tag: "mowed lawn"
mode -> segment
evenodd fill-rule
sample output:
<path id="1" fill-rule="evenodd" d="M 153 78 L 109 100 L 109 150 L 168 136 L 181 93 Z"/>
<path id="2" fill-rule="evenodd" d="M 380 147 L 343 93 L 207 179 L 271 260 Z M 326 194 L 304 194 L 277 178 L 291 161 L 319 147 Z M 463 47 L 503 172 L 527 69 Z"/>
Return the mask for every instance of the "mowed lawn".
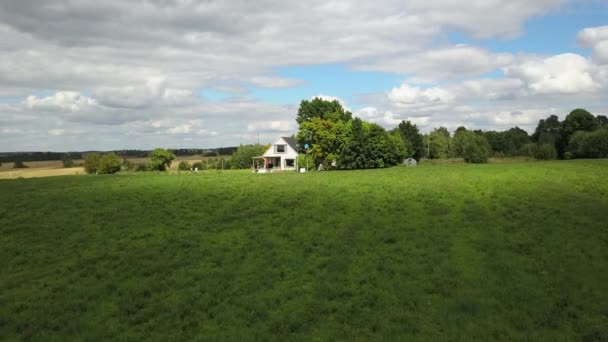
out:
<path id="1" fill-rule="evenodd" d="M 0 181 L 0 339 L 64 340 L 180 340 L 191 339 L 256 340 L 316 339 L 327 340 L 467 340 L 594 341 L 608 340 L 608 160 L 538 162 L 492 165 L 439 165 L 377 170 L 299 174 L 254 174 L 247 172 L 183 174 L 141 174 L 106 176 L 74 176 Z"/>

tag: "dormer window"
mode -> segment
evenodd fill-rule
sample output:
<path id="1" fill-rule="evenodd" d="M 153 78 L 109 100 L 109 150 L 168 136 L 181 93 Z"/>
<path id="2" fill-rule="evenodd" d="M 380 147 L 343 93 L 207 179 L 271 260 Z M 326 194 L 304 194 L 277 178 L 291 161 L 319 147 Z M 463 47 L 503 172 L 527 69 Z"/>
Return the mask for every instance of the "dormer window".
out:
<path id="1" fill-rule="evenodd" d="M 282 144 L 283 145 L 277 145 L 279 144 L 275 145 L 275 153 L 285 153 L 286 151 L 286 145 Z"/>

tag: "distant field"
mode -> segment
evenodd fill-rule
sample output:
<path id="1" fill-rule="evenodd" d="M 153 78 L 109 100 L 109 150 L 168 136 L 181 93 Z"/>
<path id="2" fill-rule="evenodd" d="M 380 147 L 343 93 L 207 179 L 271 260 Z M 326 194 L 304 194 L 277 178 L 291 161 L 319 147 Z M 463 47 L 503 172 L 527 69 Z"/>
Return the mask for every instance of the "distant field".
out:
<path id="1" fill-rule="evenodd" d="M 446 164 L 364 171 L 306 173 L 253 174 L 246 171 L 197 174 L 142 174 L 2 180 L 0 186 L 0 340 L 228 340 L 457 340 L 608 341 L 608 160 L 537 162 L 479 165 Z"/>
<path id="2" fill-rule="evenodd" d="M 55 161 L 43 161 L 23 162 L 28 167 L 24 169 L 13 169 L 13 162 L 4 162 L 0 168 L 0 179 L 26 178 L 43 177 L 67 175 L 85 174 L 83 167 L 69 168 L 63 168 L 63 162 L 59 160 Z M 217 158 L 215 157 L 191 156 L 184 156 L 182 157 L 177 157 L 172 163 L 170 169 L 172 170 L 176 170 L 180 161 L 185 160 L 192 164 L 195 162 L 204 162 L 210 158 Z M 137 164 L 142 163 L 148 163 L 150 158 L 128 158 L 126 159 Z M 85 160 L 74 160 L 76 164 L 82 165 Z M 230 156 L 222 156 L 223 158 L 230 159 Z"/>

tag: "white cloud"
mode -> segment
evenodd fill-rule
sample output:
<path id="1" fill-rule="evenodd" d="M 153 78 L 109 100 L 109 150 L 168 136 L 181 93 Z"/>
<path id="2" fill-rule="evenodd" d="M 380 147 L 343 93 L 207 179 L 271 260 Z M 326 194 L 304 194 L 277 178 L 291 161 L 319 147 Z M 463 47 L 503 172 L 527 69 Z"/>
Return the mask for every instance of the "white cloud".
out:
<path id="1" fill-rule="evenodd" d="M 408 80 L 414 83 L 430 83 L 437 79 L 446 79 L 467 76 L 475 76 L 491 72 L 512 62 L 514 57 L 510 54 L 502 53 L 497 54 L 481 48 L 465 45 L 459 45 L 439 49 L 435 49 L 419 53 L 401 56 L 392 56 L 377 60 L 369 64 L 357 67 L 363 70 L 376 70 L 411 75 L 415 75 Z"/>
<path id="2" fill-rule="evenodd" d="M 388 98 L 396 105 L 402 107 L 419 107 L 431 105 L 435 105 L 449 103 L 455 98 L 450 92 L 445 89 L 439 87 L 423 88 L 413 86 L 403 83 L 401 86 L 393 88 L 388 94 Z"/>
<path id="3" fill-rule="evenodd" d="M 33 109 L 45 111 L 63 111 L 78 112 L 89 107 L 97 106 L 97 102 L 92 98 L 84 96 L 78 92 L 64 91 L 60 91 L 51 96 L 43 97 L 39 97 L 32 95 L 27 97 L 24 103 L 30 108 Z"/>
<path id="4" fill-rule="evenodd" d="M 272 121 L 262 121 L 250 123 L 247 128 L 247 132 L 290 132 L 294 133 L 297 128 L 295 124 L 295 120 L 283 121 L 277 120 Z"/>
<path id="5" fill-rule="evenodd" d="M 60 136 L 65 134 L 65 130 L 63 129 L 55 128 L 57 129 L 50 129 L 48 130 L 48 134 L 54 136 Z"/>
<path id="6" fill-rule="evenodd" d="M 471 45 L 455 45 L 446 38 L 446 32 L 463 32 L 473 38 L 517 37 L 525 21 L 560 8 L 567 0 L 476 0 L 465 2 L 454 0 L 383 0 L 371 2 L 349 0 L 273 1 L 157 1 L 129 2 L 114 0 L 92 2 L 52 0 L 40 1 L 0 1 L 0 96 L 24 102 L 0 105 L 0 145 L 6 149 L 70 149 L 179 147 L 187 141 L 195 147 L 256 142 L 258 131 L 262 142 L 296 131 L 295 118 L 298 104 L 282 105 L 257 101 L 249 91 L 252 86 L 279 89 L 300 85 L 301 80 L 275 76 L 285 66 L 312 66 L 329 62 L 359 70 L 378 70 L 396 74 L 406 83 L 371 94 L 349 94 L 349 108 L 342 99 L 321 95 L 324 99 L 338 99 L 348 110 L 389 127 L 407 118 L 425 127 L 466 124 L 475 127 L 494 127 L 519 122 L 525 124 L 554 107 L 560 113 L 575 105 L 605 111 L 607 104 L 601 95 L 608 82 L 606 27 L 590 28 L 579 32 L 578 43 L 591 49 L 593 57 L 589 59 L 576 55 L 536 56 L 499 53 Z M 204 89 L 214 89 L 232 95 L 224 100 L 209 101 L 198 94 Z M 483 75 L 503 69 L 506 77 L 493 79 Z M 63 135 L 49 136 L 55 129 L 63 130 Z M 332 83 L 320 91 L 332 93 Z M 48 137 L 42 144 L 36 136 Z M 20 134 L 5 134 L 9 129 Z"/>
<path id="7" fill-rule="evenodd" d="M 600 86 L 594 79 L 592 75 L 593 71 L 593 66 L 591 62 L 580 55 L 568 53 L 544 58 L 535 58 L 516 65 L 509 66 L 504 69 L 505 76 L 517 78 L 523 81 L 532 92 L 539 94 L 562 93 L 572 93 L 587 92 L 597 90 Z"/>
<path id="8" fill-rule="evenodd" d="M 286 78 L 277 77 L 261 76 L 250 78 L 249 82 L 257 86 L 265 88 L 289 88 L 297 86 L 303 84 L 303 81 L 301 80 Z"/>
<path id="9" fill-rule="evenodd" d="M 578 33 L 577 39 L 580 44 L 586 47 L 590 47 L 592 50 L 594 59 L 600 63 L 608 63 L 608 26 L 603 26 L 590 28 L 586 28 Z"/>

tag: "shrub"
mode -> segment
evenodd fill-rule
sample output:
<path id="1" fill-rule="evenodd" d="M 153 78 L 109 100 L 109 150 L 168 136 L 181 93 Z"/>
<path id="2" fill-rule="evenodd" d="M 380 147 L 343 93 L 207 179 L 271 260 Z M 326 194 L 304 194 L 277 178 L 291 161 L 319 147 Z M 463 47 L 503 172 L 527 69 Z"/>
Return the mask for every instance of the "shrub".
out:
<path id="1" fill-rule="evenodd" d="M 231 167 L 234 169 L 246 169 L 252 167 L 252 158 L 254 157 L 261 156 L 267 149 L 269 145 L 240 145 L 237 149 L 232 156 L 232 163 Z"/>
<path id="2" fill-rule="evenodd" d="M 569 160 L 573 158 L 573 154 L 570 152 L 566 152 L 564 155 L 564 159 L 567 160 Z"/>
<path id="3" fill-rule="evenodd" d="M 73 160 L 69 154 L 66 154 L 62 159 L 63 167 L 65 168 L 69 168 L 74 167 L 75 164 Z"/>
<path id="4" fill-rule="evenodd" d="M 135 165 L 135 171 L 138 172 L 148 171 L 148 165 L 143 163 L 142 163 Z"/>
<path id="5" fill-rule="evenodd" d="M 191 170 L 191 166 L 187 161 L 183 160 L 178 165 L 178 171 L 189 171 Z"/>
<path id="6" fill-rule="evenodd" d="M 467 140 L 464 146 L 463 151 L 463 156 L 465 163 L 487 163 L 489 157 L 491 153 L 491 148 L 486 138 L 480 135 L 474 134 Z"/>
<path id="7" fill-rule="evenodd" d="M 100 155 L 96 153 L 90 153 L 86 155 L 84 163 L 84 167 L 86 172 L 90 174 L 98 173 L 97 172 L 100 156 Z"/>
<path id="8" fill-rule="evenodd" d="M 158 148 L 151 152 L 150 156 L 151 160 L 150 163 L 150 169 L 157 171 L 164 171 L 171 166 L 171 162 L 175 159 L 175 155 L 171 151 L 164 149 Z"/>
<path id="9" fill-rule="evenodd" d="M 551 160 L 556 158 L 557 156 L 557 152 L 554 146 L 550 144 L 538 144 L 534 152 L 534 158 L 541 160 Z"/>
<path id="10" fill-rule="evenodd" d="M 199 170 L 203 170 L 203 163 L 199 161 L 200 162 L 196 162 L 192 164 L 192 169 L 195 170 L 195 169 L 201 171 Z"/>
<path id="11" fill-rule="evenodd" d="M 136 167 L 135 163 L 132 162 L 126 159 L 123 160 L 122 168 L 123 170 L 128 171 L 134 171 Z"/>
<path id="12" fill-rule="evenodd" d="M 26 166 L 23 162 L 19 161 L 15 161 L 13 165 L 13 169 L 19 169 L 26 168 L 29 166 Z"/>
<path id="13" fill-rule="evenodd" d="M 119 157 L 114 153 L 109 153 L 104 155 L 99 159 L 97 171 L 100 174 L 113 174 L 121 170 L 121 165 Z"/>
<path id="14" fill-rule="evenodd" d="M 313 158 L 308 157 L 308 159 L 307 160 L 306 154 L 299 154 L 297 158 L 297 162 L 298 168 L 304 168 L 308 167 L 308 171 L 314 171 L 315 169 L 315 164 Z M 308 161 L 308 166 L 307 164 Z"/>
<path id="15" fill-rule="evenodd" d="M 578 131 L 573 134 L 569 142 L 568 149 L 576 158 L 603 158 L 608 157 L 608 129 L 598 129 L 598 130 L 591 132 Z"/>

